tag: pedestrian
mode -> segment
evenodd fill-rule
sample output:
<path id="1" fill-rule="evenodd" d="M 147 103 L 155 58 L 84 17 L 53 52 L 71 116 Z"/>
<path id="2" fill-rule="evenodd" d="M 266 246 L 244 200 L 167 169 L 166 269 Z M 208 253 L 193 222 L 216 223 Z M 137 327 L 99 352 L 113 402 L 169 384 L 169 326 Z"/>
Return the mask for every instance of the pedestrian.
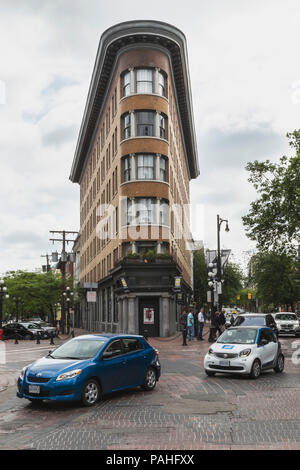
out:
<path id="1" fill-rule="evenodd" d="M 211 309 L 210 322 L 210 334 L 208 340 L 210 342 L 215 342 L 216 338 L 217 320 L 217 313 L 219 312 L 214 312 L 213 308 Z"/>
<path id="2" fill-rule="evenodd" d="M 222 333 L 222 319 L 220 315 L 221 315 L 220 312 L 217 311 L 216 314 L 216 334 L 217 332 L 219 337 Z"/>
<path id="3" fill-rule="evenodd" d="M 205 321 L 204 312 L 204 308 L 201 308 L 199 313 L 198 314 L 198 332 L 197 339 L 199 340 L 203 340 L 203 330 Z"/>
<path id="4" fill-rule="evenodd" d="M 223 308 L 219 316 L 219 323 L 222 334 L 225 330 L 225 324 L 226 322 L 225 311 Z"/>
<path id="5" fill-rule="evenodd" d="M 198 333 L 198 314 L 196 310 L 191 313 L 193 313 L 194 321 L 194 337 L 197 337 Z"/>
<path id="6" fill-rule="evenodd" d="M 180 318 L 180 325 L 182 334 L 183 342 L 182 346 L 187 346 L 186 340 L 187 336 L 187 314 L 186 310 L 184 310 L 181 315 Z"/>
<path id="7" fill-rule="evenodd" d="M 194 338 L 194 316 L 192 312 L 190 311 L 187 318 L 188 337 L 188 341 L 192 341 Z"/>

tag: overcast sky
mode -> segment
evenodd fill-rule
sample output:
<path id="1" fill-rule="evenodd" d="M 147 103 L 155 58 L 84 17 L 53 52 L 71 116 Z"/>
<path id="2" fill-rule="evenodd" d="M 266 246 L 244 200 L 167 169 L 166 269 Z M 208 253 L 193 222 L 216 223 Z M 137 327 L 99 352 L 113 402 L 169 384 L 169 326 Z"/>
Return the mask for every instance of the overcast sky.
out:
<path id="1" fill-rule="evenodd" d="M 42 264 L 41 254 L 50 253 L 53 247 L 49 241 L 49 230 L 79 230 L 79 186 L 71 183 L 68 179 L 100 37 L 104 30 L 118 22 L 137 19 L 149 19 L 166 21 L 180 28 L 186 34 L 187 39 L 199 160 L 201 175 L 191 183 L 191 202 L 201 206 L 193 216 L 193 220 L 202 220 L 201 228 L 194 231 L 195 239 L 203 238 L 207 248 L 215 249 L 216 243 L 216 215 L 229 219 L 230 233 L 222 232 L 222 247 L 230 248 L 239 254 L 254 247 L 245 236 L 241 220 L 256 195 L 247 180 L 245 165 L 250 160 L 278 159 L 282 154 L 291 154 L 287 144 L 286 133 L 300 127 L 300 66 L 299 55 L 300 33 L 300 4 L 298 0 L 189 0 L 185 2 L 174 0 L 153 0 L 149 3 L 132 0 L 123 1 L 81 0 L 0 0 L 0 203 L 0 273 L 13 269 L 34 269 Z"/>

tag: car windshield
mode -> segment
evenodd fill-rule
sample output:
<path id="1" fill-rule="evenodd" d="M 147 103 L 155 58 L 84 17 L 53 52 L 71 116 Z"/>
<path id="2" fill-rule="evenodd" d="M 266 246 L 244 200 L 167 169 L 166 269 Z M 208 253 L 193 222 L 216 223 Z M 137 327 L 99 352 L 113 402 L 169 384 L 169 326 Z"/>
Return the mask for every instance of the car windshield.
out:
<path id="1" fill-rule="evenodd" d="M 105 340 L 88 340 L 90 339 L 83 340 L 79 340 L 75 339 L 68 342 L 64 344 L 51 353 L 51 357 L 58 359 L 88 359 L 94 357 L 98 352 L 105 342 Z"/>
<path id="2" fill-rule="evenodd" d="M 295 314 L 277 314 L 275 318 L 277 320 L 284 320 L 293 321 L 297 320 L 297 318 Z"/>
<path id="3" fill-rule="evenodd" d="M 227 330 L 218 338 L 217 343 L 220 343 L 225 344 L 223 343 L 232 344 L 254 344 L 256 339 L 257 334 L 257 330 L 255 329 L 230 329 L 228 330 Z"/>
<path id="4" fill-rule="evenodd" d="M 258 326 L 264 326 L 265 324 L 265 317 L 263 316 L 243 316 L 241 315 L 236 318 L 234 325 L 237 326 L 249 326 L 253 325 Z"/>

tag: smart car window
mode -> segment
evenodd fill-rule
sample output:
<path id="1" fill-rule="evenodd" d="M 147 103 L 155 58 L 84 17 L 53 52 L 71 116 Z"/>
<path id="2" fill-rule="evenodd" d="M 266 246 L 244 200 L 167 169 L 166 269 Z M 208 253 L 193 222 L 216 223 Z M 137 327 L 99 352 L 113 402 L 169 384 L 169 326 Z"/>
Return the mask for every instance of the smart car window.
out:
<path id="1" fill-rule="evenodd" d="M 136 339 L 124 338 L 126 339 L 123 339 L 124 348 L 124 352 L 127 353 L 137 351 L 143 349 L 143 348 L 140 342 Z"/>
<path id="2" fill-rule="evenodd" d="M 229 329 L 224 332 L 217 341 L 217 343 L 242 344 L 254 344 L 256 339 L 257 331 L 256 329 Z"/>
<path id="3" fill-rule="evenodd" d="M 264 326 L 265 324 L 265 317 L 263 316 L 238 316 L 235 322 L 235 326 L 249 326 L 253 325 L 258 326 Z"/>

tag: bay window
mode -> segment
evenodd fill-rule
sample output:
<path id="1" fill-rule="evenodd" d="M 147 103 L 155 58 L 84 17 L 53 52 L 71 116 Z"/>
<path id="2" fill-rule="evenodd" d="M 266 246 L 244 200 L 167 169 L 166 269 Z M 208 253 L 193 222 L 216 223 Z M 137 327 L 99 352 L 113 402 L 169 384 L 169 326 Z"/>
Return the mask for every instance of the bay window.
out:
<path id="1" fill-rule="evenodd" d="M 135 112 L 136 118 L 136 135 L 139 136 L 154 136 L 154 132 L 155 112 L 153 111 L 137 111 Z"/>
<path id="2" fill-rule="evenodd" d="M 154 178 L 155 173 L 154 162 L 154 156 L 152 155 L 145 155 L 141 154 L 143 155 L 137 155 L 137 178 L 138 180 L 143 179 L 149 179 L 153 180 Z"/>
<path id="3" fill-rule="evenodd" d="M 151 69 L 137 69 L 136 72 L 136 93 L 140 93 L 151 94 L 153 93 L 153 70 Z"/>

